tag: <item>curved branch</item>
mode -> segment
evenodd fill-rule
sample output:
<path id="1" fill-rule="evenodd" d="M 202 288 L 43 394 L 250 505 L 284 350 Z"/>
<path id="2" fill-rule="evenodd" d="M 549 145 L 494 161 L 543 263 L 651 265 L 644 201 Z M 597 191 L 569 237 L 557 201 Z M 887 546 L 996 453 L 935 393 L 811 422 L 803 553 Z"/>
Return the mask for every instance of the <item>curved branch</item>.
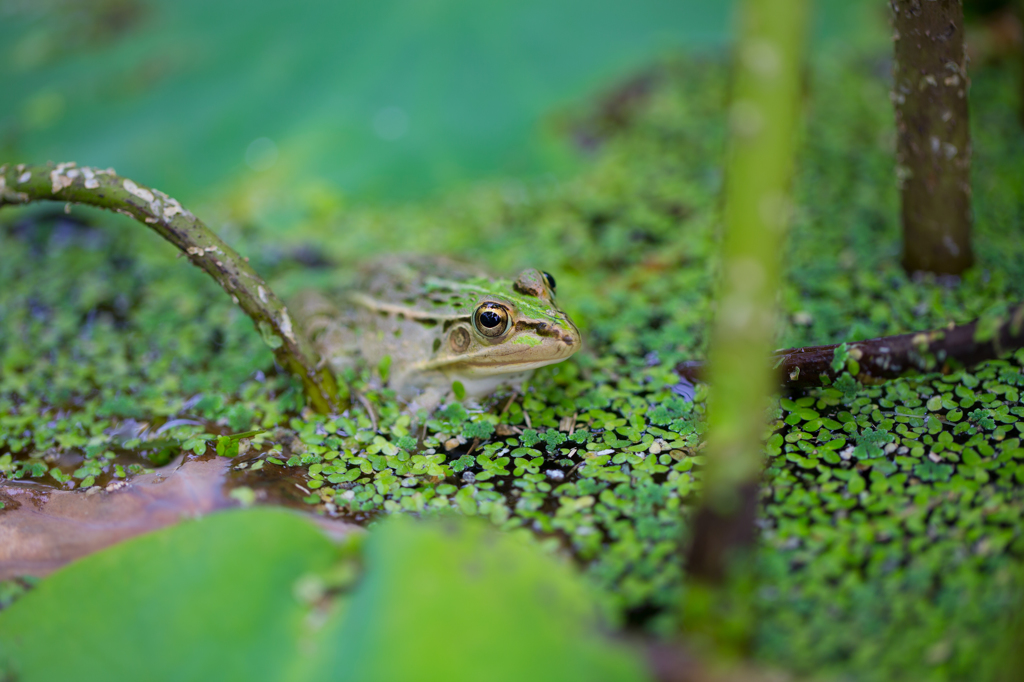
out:
<path id="1" fill-rule="evenodd" d="M 780 381 L 784 387 L 799 388 L 829 385 L 847 370 L 863 383 L 876 383 L 901 376 L 910 371 L 948 373 L 959 367 L 967 367 L 1008 354 L 1024 346 L 1024 303 L 1011 310 L 1006 318 L 983 323 L 977 319 L 970 323 L 928 332 L 915 332 L 848 343 L 794 348 L 776 351 L 771 357 L 781 374 Z M 704 372 L 704 363 L 688 362 L 676 366 L 676 372 L 689 381 L 700 380 Z"/>
<path id="2" fill-rule="evenodd" d="M 73 163 L 50 164 L 44 165 L 0 165 L 0 207 L 51 200 L 88 205 L 115 211 L 141 222 L 182 251 L 192 263 L 214 278 L 252 320 L 264 339 L 271 346 L 279 364 L 302 380 L 306 394 L 314 408 L 320 412 L 340 411 L 347 403 L 347 393 L 339 393 L 339 386 L 329 368 L 318 366 L 318 356 L 302 333 L 297 331 L 287 309 L 245 259 L 219 238 L 176 200 L 161 192 L 116 175 L 112 169 L 79 168 Z"/>

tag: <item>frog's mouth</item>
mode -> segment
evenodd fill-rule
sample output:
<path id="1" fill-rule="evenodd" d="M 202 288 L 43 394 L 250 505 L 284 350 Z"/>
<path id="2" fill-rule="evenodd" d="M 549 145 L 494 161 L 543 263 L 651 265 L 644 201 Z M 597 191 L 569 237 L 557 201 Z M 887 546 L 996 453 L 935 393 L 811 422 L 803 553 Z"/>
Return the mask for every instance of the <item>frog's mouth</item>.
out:
<path id="1" fill-rule="evenodd" d="M 461 356 L 452 362 L 449 369 L 468 376 L 491 376 L 524 372 L 563 361 L 579 350 L 582 344 L 579 332 L 573 324 L 566 319 L 566 326 L 556 327 L 543 322 L 533 323 L 518 322 L 511 336 L 499 345 L 492 346 Z"/>

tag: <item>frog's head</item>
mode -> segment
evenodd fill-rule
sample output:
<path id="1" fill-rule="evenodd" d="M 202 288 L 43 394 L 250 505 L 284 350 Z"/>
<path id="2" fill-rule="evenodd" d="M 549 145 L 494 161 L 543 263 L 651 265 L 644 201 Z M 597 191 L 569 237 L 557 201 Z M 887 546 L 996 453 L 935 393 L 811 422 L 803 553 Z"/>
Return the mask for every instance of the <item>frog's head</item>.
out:
<path id="1" fill-rule="evenodd" d="M 515 280 L 479 280 L 465 283 L 460 294 L 475 301 L 470 316 L 445 320 L 443 332 L 430 365 L 469 379 L 524 372 L 564 360 L 581 348 L 581 337 L 572 320 L 554 304 L 555 280 L 551 275 L 535 269 L 524 270 Z"/>

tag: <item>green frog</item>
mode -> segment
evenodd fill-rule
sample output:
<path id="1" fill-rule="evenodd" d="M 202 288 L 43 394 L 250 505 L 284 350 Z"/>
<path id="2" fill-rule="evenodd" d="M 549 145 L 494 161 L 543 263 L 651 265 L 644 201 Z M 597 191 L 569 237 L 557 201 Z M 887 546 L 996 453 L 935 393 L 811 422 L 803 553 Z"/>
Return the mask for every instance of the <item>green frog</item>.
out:
<path id="1" fill-rule="evenodd" d="M 355 287 L 334 297 L 311 293 L 300 296 L 293 306 L 321 356 L 336 372 L 359 361 L 374 367 L 386 367 L 387 382 L 412 408 L 434 409 L 459 381 L 468 397 L 479 398 L 504 385 L 518 384 L 528 378 L 534 369 L 567 359 L 581 347 L 581 335 L 570 318 L 555 304 L 555 278 L 537 269 L 525 269 L 514 279 L 498 279 L 470 265 L 442 257 L 414 256 L 383 259 L 366 268 Z"/>

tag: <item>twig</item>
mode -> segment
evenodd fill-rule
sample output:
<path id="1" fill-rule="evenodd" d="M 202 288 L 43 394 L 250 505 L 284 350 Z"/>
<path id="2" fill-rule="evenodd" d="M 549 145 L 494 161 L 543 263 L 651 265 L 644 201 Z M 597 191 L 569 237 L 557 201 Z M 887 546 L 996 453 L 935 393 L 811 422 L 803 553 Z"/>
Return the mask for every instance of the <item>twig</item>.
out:
<path id="1" fill-rule="evenodd" d="M 509 410 L 511 405 L 518 396 L 518 391 L 513 388 L 512 392 L 499 414 L 499 418 L 504 416 L 507 411 Z"/>
<path id="2" fill-rule="evenodd" d="M 176 246 L 198 267 L 214 278 L 251 319 L 273 351 L 279 364 L 302 380 L 306 394 L 314 408 L 321 413 L 340 412 L 347 404 L 347 391 L 339 386 L 329 369 L 317 367 L 318 356 L 302 333 L 295 330 L 287 309 L 246 261 L 176 200 L 161 192 L 116 175 L 112 169 L 77 168 L 74 163 L 49 164 L 45 165 L 0 165 L 0 206 L 19 205 L 48 200 L 89 205 L 114 211 L 139 221 Z"/>
<path id="3" fill-rule="evenodd" d="M 377 416 L 372 404 L 363 393 L 357 391 L 355 394 L 357 399 L 367 412 L 370 419 L 373 431 L 376 432 L 379 426 Z"/>

